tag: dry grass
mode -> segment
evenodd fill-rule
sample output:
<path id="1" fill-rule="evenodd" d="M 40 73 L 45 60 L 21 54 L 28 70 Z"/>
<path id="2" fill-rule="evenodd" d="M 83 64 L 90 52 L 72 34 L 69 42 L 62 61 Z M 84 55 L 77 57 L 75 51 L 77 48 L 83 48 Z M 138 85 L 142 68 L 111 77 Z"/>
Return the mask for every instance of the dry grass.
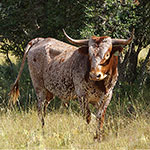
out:
<path id="1" fill-rule="evenodd" d="M 143 115 L 134 119 L 125 118 L 121 116 L 117 118 L 113 119 L 107 118 L 107 126 L 105 123 L 105 134 L 104 132 L 105 137 L 104 141 L 100 144 L 94 141 L 93 137 L 95 133 L 95 122 L 93 118 L 92 122 L 88 126 L 81 116 L 76 114 L 72 112 L 66 112 L 62 113 L 58 112 L 50 112 L 45 119 L 46 123 L 43 131 L 41 128 L 41 126 L 37 116 L 37 112 L 32 110 L 28 113 L 23 113 L 9 112 L 0 115 L 0 149 L 60 149 L 71 149 L 75 150 L 79 149 L 112 150 L 134 150 L 139 149 L 143 150 L 145 149 L 150 150 L 150 120 Z M 115 119 L 118 121 L 115 124 Z"/>

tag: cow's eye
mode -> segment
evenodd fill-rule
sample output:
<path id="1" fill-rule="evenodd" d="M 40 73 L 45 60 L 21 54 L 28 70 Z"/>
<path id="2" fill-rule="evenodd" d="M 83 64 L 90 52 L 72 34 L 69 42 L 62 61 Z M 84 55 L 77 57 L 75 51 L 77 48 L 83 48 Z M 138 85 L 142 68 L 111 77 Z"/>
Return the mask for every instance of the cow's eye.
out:
<path id="1" fill-rule="evenodd" d="M 105 59 L 108 60 L 110 56 L 110 53 L 108 53 L 105 55 Z"/>

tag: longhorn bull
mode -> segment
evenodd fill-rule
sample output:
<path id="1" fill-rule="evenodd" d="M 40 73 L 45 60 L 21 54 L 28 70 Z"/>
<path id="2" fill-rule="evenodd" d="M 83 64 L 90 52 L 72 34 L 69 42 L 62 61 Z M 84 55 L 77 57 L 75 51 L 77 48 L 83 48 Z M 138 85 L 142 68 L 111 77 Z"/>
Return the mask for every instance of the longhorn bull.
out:
<path id="1" fill-rule="evenodd" d="M 94 36 L 90 37 L 90 39 L 76 40 L 73 39 L 68 36 L 64 30 L 64 33 L 69 42 L 70 42 L 81 47 L 75 47 L 58 41 L 48 39 L 35 39 L 29 42 L 26 49 L 21 67 L 19 73 L 15 82 L 11 90 L 10 94 L 13 98 L 14 104 L 19 96 L 19 91 L 18 84 L 23 67 L 25 59 L 28 52 L 28 63 L 30 74 L 36 94 L 38 101 L 38 114 L 41 120 L 43 127 L 44 125 L 44 118 L 47 105 L 52 100 L 54 96 L 58 96 L 62 101 L 66 102 L 72 99 L 77 98 L 80 104 L 83 113 L 86 118 L 87 123 L 89 123 L 91 119 L 91 113 L 89 107 L 89 103 L 93 104 L 97 109 L 97 127 L 95 139 L 101 142 L 102 138 L 102 131 L 105 113 L 112 96 L 112 92 L 117 80 L 118 74 L 118 54 L 122 52 L 123 48 L 122 49 L 121 45 L 128 45 L 132 41 L 133 37 L 133 33 L 129 39 L 113 39 L 107 36 L 98 37 Z M 48 43 L 46 40 L 52 41 L 50 43 L 43 46 L 43 42 Z M 42 108 L 44 102 L 44 114 Z"/>

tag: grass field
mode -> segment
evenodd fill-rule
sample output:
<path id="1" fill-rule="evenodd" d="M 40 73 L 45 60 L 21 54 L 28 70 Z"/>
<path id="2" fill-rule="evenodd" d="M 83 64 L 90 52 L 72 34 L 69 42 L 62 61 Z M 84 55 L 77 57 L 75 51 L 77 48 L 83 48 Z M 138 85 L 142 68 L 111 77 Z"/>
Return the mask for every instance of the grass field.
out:
<path id="1" fill-rule="evenodd" d="M 29 112 L 23 111 L 13 111 L 7 110 L 2 108 L 0 103 L 0 149 L 29 149 L 42 150 L 61 149 L 78 150 L 82 149 L 95 150 L 150 150 L 150 108 L 146 102 L 144 102 L 145 107 L 137 108 L 136 112 L 128 117 L 124 114 L 118 112 L 122 112 L 127 109 L 125 104 L 123 109 L 121 106 L 115 106 L 112 110 L 112 116 L 110 112 L 106 114 L 106 118 L 104 126 L 104 140 L 100 143 L 93 140 L 95 134 L 96 128 L 96 121 L 93 117 L 91 123 L 87 126 L 86 122 L 80 114 L 71 109 L 67 110 L 66 109 L 60 110 L 55 110 L 48 113 L 45 119 L 45 126 L 42 130 L 41 125 L 37 115 L 37 110 L 34 108 L 29 110 Z M 149 91 L 145 91 L 144 98 L 142 94 L 143 98 L 143 102 L 146 97 L 148 103 L 149 97 Z M 4 63 L 4 56 L 0 53 L 0 64 Z M 12 56 L 10 56 L 13 63 L 16 63 L 16 59 Z M 143 58 L 146 51 L 145 50 L 139 55 Z M 140 99 L 141 104 L 142 106 L 142 100 Z M 115 108 L 119 108 L 116 111 Z M 142 108 L 147 108 L 145 110 Z"/>
<path id="2" fill-rule="evenodd" d="M 71 149 L 76 150 L 80 149 L 103 150 L 150 150 L 150 118 L 146 117 L 145 114 L 141 114 L 135 118 L 126 118 L 122 116 L 119 116 L 114 119 L 107 118 L 105 125 L 104 140 L 100 144 L 94 141 L 93 137 L 95 133 L 96 124 L 95 123 L 95 119 L 93 118 L 91 123 L 88 126 L 80 115 L 75 113 L 71 111 L 64 110 L 64 112 L 56 111 L 48 113 L 45 120 L 46 122 L 44 129 L 41 129 L 40 121 L 39 121 L 37 116 L 37 112 L 31 109 L 28 113 L 24 113 L 8 112 L 0 115 L 0 149 L 45 149 L 49 150 L 50 149 Z"/>

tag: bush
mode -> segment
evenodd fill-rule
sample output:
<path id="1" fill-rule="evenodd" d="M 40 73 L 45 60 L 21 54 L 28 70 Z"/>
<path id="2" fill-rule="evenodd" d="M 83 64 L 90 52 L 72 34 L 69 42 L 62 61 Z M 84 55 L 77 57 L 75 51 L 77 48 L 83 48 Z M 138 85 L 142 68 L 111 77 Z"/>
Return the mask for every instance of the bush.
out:
<path id="1" fill-rule="evenodd" d="M 18 71 L 20 67 L 20 62 L 17 62 L 17 65 L 13 64 L 12 67 L 6 63 L 0 65 L 0 104 L 2 107 L 6 107 L 8 106 L 9 96 L 8 97 L 10 90 L 11 86 L 14 82 L 18 73 Z M 20 94 L 19 103 L 17 103 L 21 106 L 20 108 L 24 110 L 26 110 L 31 107 L 35 103 L 35 99 L 36 99 L 34 90 L 32 84 L 31 79 L 29 73 L 27 64 L 25 64 L 23 72 L 21 76 L 20 83 Z"/>

